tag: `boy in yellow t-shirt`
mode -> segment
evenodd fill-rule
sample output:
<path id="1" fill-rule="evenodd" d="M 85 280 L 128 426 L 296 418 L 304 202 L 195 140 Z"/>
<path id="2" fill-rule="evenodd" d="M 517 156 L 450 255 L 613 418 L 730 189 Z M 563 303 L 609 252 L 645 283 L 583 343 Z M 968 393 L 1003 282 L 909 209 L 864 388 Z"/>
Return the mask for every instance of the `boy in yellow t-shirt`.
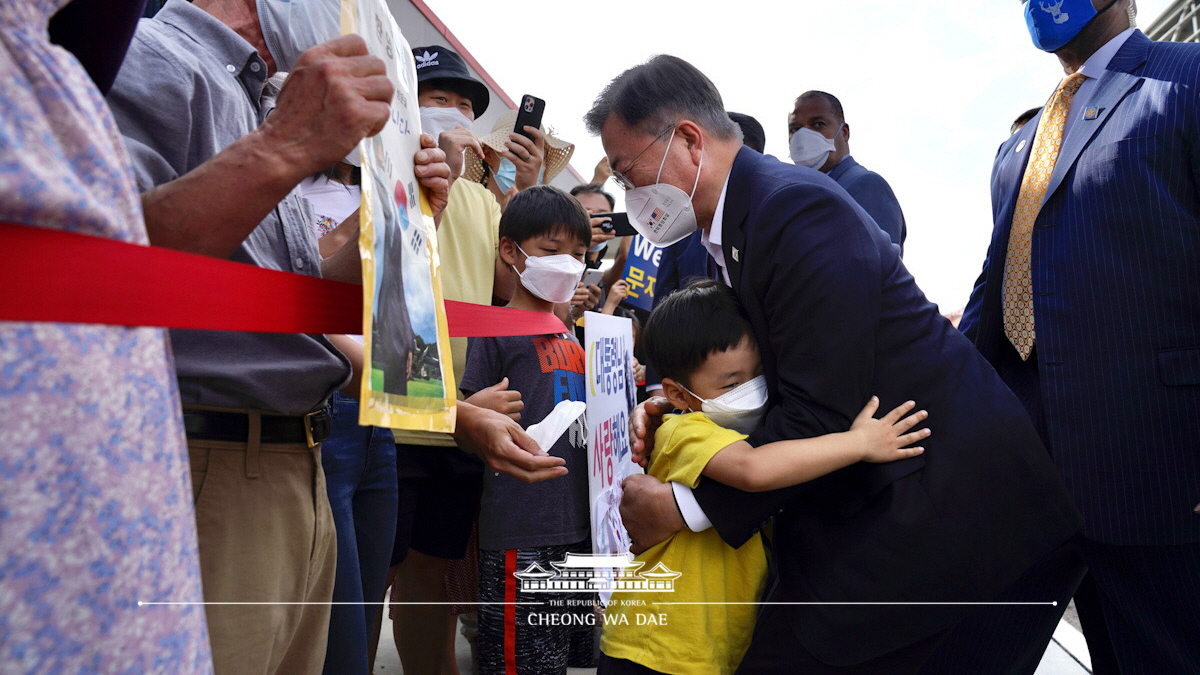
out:
<path id="1" fill-rule="evenodd" d="M 673 294 L 655 309 L 642 333 L 642 345 L 649 362 L 662 377 L 664 394 L 684 415 L 667 416 L 657 432 L 649 473 L 663 481 L 676 481 L 695 487 L 702 475 L 745 491 L 773 490 L 804 482 L 860 461 L 885 462 L 916 456 L 924 449 L 906 447 L 929 436 L 929 429 L 909 431 L 928 416 L 924 410 L 908 415 L 915 403 L 907 402 L 880 419 L 873 419 L 879 403 L 873 396 L 846 432 L 751 447 L 744 439 L 760 422 L 767 406 L 766 386 L 752 329 L 731 288 L 713 281 L 700 281 Z M 674 572 L 673 589 L 615 592 L 605 615 L 598 675 L 665 673 L 676 675 L 729 674 L 735 671 L 749 645 L 768 561 L 760 534 L 735 550 L 724 543 L 713 528 L 700 533 L 684 530 L 636 557 L 638 573 L 650 579 L 669 579 Z"/>

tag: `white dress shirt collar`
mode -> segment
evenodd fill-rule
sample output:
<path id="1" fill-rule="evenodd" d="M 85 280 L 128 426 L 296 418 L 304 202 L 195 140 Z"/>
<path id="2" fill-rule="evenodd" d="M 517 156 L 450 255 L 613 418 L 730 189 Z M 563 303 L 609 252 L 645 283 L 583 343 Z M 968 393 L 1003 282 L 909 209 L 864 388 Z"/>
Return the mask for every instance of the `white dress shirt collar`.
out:
<path id="1" fill-rule="evenodd" d="M 1123 45 L 1136 30 L 1134 27 L 1130 27 L 1110 40 L 1087 59 L 1078 71 L 1091 79 L 1098 78 L 1108 67 L 1112 59 Z"/>
<path id="2" fill-rule="evenodd" d="M 729 182 L 728 174 L 722 188 L 710 228 L 702 234 L 702 244 L 721 271 L 722 277 L 726 284 L 731 284 L 722 247 L 723 214 Z"/>
<path id="3" fill-rule="evenodd" d="M 1132 27 L 1122 32 L 1110 40 L 1087 59 L 1077 71 L 1087 77 L 1073 99 L 1064 130 L 1064 139 L 1069 135 L 1086 108 L 1092 104 L 1092 100 L 1098 86 L 1098 80 L 1108 68 L 1112 59 L 1129 38 L 1137 29 Z"/>

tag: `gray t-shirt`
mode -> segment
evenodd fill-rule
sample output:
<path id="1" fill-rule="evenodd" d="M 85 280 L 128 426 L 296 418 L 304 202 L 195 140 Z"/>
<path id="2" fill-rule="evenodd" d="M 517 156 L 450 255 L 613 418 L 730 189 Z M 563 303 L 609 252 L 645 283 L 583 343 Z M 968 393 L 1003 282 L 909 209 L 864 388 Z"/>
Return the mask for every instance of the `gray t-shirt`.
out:
<path id="1" fill-rule="evenodd" d="M 589 532 L 587 433 L 585 421 L 581 416 L 547 452 L 566 460 L 567 476 L 530 484 L 505 474 L 496 476 L 486 471 L 479 520 L 480 549 L 497 550 L 571 544 L 587 539 Z M 520 391 L 524 405 L 520 422 L 522 429 L 539 422 L 560 402 L 565 400 L 584 401 L 586 381 L 585 352 L 574 337 L 566 333 L 557 335 L 470 338 L 461 390 L 472 393 L 493 385 L 508 377 L 510 390 Z"/>
<path id="2" fill-rule="evenodd" d="M 183 0 L 170 0 L 154 18 L 141 20 L 117 79 L 107 98 L 129 151 L 140 190 L 144 191 L 175 179 L 192 170 L 259 126 L 270 106 L 269 96 L 263 96 L 268 67 L 249 43 L 211 15 Z M 264 410 L 284 414 L 303 414 L 316 408 L 350 377 L 349 362 L 321 335 L 175 330 L 170 332 L 183 403 Z M 320 276 L 320 260 L 311 226 L 312 211 L 297 189 L 287 196 L 244 241 L 231 259 L 265 268 Z"/>

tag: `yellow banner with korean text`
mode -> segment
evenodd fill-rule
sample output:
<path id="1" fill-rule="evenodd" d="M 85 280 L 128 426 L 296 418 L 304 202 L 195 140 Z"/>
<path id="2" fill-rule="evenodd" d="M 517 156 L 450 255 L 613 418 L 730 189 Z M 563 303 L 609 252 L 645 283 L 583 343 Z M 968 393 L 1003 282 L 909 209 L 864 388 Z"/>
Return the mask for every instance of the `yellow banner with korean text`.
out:
<path id="1" fill-rule="evenodd" d="M 441 288 L 436 233 L 431 211 L 414 174 L 414 156 L 420 148 L 420 122 L 415 68 L 409 46 L 383 0 L 341 0 L 341 33 L 356 33 L 366 41 L 370 53 L 384 61 L 395 90 L 390 118 L 381 133 L 363 140 L 358 147 L 362 169 L 362 197 L 359 245 L 362 259 L 364 360 L 360 404 L 360 424 L 402 429 L 447 432 L 454 431 L 456 390 L 450 352 L 449 335 Z"/>

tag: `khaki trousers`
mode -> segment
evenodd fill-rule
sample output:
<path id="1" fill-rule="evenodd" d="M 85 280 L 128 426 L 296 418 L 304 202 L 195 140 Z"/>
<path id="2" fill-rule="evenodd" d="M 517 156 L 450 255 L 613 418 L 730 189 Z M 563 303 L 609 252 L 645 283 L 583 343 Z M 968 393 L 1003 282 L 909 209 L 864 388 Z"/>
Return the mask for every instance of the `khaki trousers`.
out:
<path id="1" fill-rule="evenodd" d="M 336 539 L 318 447 L 309 448 L 304 444 L 261 444 L 253 433 L 249 443 L 197 440 L 188 442 L 197 524 L 204 599 L 209 603 L 252 603 L 205 606 L 216 675 L 319 675 L 323 667 L 335 573 Z M 313 605 L 272 603 L 319 603 Z"/>

